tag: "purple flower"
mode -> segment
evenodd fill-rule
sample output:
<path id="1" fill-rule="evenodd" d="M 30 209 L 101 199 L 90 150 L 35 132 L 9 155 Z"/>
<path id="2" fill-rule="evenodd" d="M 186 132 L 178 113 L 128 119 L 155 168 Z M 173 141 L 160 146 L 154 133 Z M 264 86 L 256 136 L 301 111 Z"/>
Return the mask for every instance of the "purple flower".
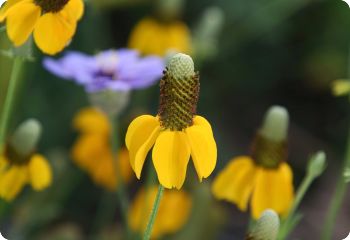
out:
<path id="1" fill-rule="evenodd" d="M 87 92 L 97 92 L 105 90 L 120 91 L 128 91 L 134 89 L 139 89 L 148 87 L 158 81 L 162 75 L 165 64 L 162 58 L 154 56 L 141 57 L 136 50 L 121 49 L 119 50 L 110 50 L 104 51 L 94 56 L 87 55 L 79 52 L 68 52 L 60 59 L 45 58 L 43 62 L 44 67 L 52 73 L 64 79 L 73 80 L 77 83 L 84 86 Z"/>

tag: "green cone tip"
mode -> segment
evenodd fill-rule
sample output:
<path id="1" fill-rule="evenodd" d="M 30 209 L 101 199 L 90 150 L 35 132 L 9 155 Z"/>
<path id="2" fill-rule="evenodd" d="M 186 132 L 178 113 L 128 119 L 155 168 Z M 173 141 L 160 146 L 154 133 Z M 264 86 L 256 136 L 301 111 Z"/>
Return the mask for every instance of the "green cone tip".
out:
<path id="1" fill-rule="evenodd" d="M 23 156 L 27 156 L 29 154 L 35 149 L 38 142 L 41 136 L 42 128 L 42 127 L 39 121 L 35 119 L 28 119 L 19 125 L 12 136 L 9 141 L 9 144 L 15 149 L 17 153 Z"/>
<path id="2" fill-rule="evenodd" d="M 276 240 L 278 233 L 280 225 L 280 221 L 278 216 L 276 212 L 274 210 L 268 209 L 263 212 L 261 216 L 257 221 L 255 225 L 249 235 L 250 239 L 259 240 Z"/>
<path id="3" fill-rule="evenodd" d="M 181 80 L 190 77 L 194 75 L 194 63 L 191 57 L 188 55 L 182 53 L 178 53 L 174 55 L 173 55 L 169 61 L 167 66 L 169 74 L 173 77 L 179 80 Z"/>
<path id="4" fill-rule="evenodd" d="M 262 136 L 267 138 L 270 140 L 278 142 L 283 141 L 287 138 L 289 122 L 289 116 L 288 112 L 285 107 L 279 106 L 273 106 L 268 109 L 268 110 L 265 115 L 265 117 L 260 133 Z"/>
<path id="5" fill-rule="evenodd" d="M 317 177 L 321 175 L 325 169 L 326 167 L 326 155 L 323 151 L 319 151 L 313 155 L 309 161 L 308 166 L 308 174 L 312 175 L 313 177 Z"/>

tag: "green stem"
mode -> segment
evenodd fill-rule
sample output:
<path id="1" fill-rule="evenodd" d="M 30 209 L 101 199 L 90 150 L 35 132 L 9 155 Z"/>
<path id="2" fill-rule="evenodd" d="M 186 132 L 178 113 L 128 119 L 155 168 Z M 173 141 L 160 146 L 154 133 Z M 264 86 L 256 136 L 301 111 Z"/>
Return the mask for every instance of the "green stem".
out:
<path id="1" fill-rule="evenodd" d="M 11 76 L 6 96 L 2 113 L 0 117 L 0 147 L 3 146 L 6 137 L 11 111 L 13 107 L 14 102 L 14 98 L 16 90 L 19 84 L 20 74 L 23 63 L 23 60 L 18 57 L 17 56 L 14 60 Z"/>
<path id="2" fill-rule="evenodd" d="M 158 210 L 161 200 L 163 194 L 164 188 L 162 185 L 159 185 L 157 195 L 152 209 L 151 214 L 149 218 L 147 226 L 143 237 L 143 240 L 148 240 L 150 239 L 153 227 L 158 211 Z"/>
<path id="3" fill-rule="evenodd" d="M 337 216 L 338 213 L 344 199 L 345 193 L 346 195 L 347 187 L 348 183 L 345 180 L 343 175 L 344 171 L 350 168 L 350 131 L 349 129 L 348 136 L 346 150 L 342 171 L 337 182 L 336 189 L 330 204 L 323 229 L 322 236 L 321 240 L 330 240 L 332 236 L 333 229 L 336 222 Z"/>
<path id="4" fill-rule="evenodd" d="M 280 231 L 278 239 L 285 239 L 291 231 L 294 224 L 290 224 L 292 223 L 295 216 L 295 213 L 300 204 L 300 203 L 310 186 L 314 179 L 314 178 L 311 174 L 307 174 L 299 187 L 294 201 L 289 213 L 282 226 L 280 230 Z"/>

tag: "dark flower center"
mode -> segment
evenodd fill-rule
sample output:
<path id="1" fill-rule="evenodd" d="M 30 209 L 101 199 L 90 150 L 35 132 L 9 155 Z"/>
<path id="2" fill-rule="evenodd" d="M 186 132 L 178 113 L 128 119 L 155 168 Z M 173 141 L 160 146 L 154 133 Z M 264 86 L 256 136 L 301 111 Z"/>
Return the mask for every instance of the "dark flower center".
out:
<path id="1" fill-rule="evenodd" d="M 161 126 L 172 131 L 180 131 L 192 125 L 193 125 L 193 118 L 196 113 L 196 109 L 199 96 L 199 89 L 200 85 L 199 80 L 199 74 L 197 73 L 187 77 L 182 77 L 185 79 L 178 79 L 170 74 L 169 73 L 168 69 L 164 70 L 164 75 L 160 83 L 160 104 L 158 114 L 160 118 Z"/>
<path id="2" fill-rule="evenodd" d="M 32 154 L 30 154 L 26 156 L 24 156 L 18 153 L 11 145 L 12 144 L 7 144 L 5 149 L 5 153 L 4 154 L 8 160 L 10 164 L 20 165 L 24 165 L 28 163 L 32 156 Z"/>
<path id="3" fill-rule="evenodd" d="M 252 150 L 252 157 L 257 165 L 259 165 L 265 168 L 277 168 L 280 164 L 282 162 L 286 160 L 288 154 L 287 141 L 275 142 L 277 141 L 272 141 L 263 136 L 259 133 L 258 132 L 253 143 Z"/>
<path id="4" fill-rule="evenodd" d="M 68 0 L 34 0 L 35 4 L 39 6 L 41 6 L 40 7 L 44 13 L 51 12 L 56 13 L 54 12 L 58 12 L 63 9 L 63 7 L 70 1 Z"/>

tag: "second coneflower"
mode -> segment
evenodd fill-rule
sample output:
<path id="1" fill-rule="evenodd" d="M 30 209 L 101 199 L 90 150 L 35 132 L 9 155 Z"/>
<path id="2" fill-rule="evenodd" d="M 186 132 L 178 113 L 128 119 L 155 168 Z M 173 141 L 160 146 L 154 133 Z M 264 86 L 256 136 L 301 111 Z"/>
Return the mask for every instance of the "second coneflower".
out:
<path id="1" fill-rule="evenodd" d="M 195 115 L 199 94 L 199 75 L 194 70 L 194 64 L 192 58 L 187 55 L 179 53 L 173 56 L 170 60 L 160 84 L 160 106 L 157 116 L 143 115 L 135 119 L 129 126 L 126 136 L 126 145 L 129 151 L 131 166 L 139 179 L 148 152 L 154 144 L 152 155 L 153 163 L 157 173 L 159 181 L 164 187 L 180 189 L 184 183 L 188 163 L 191 155 L 200 181 L 210 175 L 214 169 L 216 164 L 217 152 L 216 145 L 210 123 L 205 118 Z"/>
<path id="2" fill-rule="evenodd" d="M 272 209 L 282 216 L 286 216 L 292 203 L 294 194 L 292 172 L 289 166 L 285 161 L 287 157 L 287 143 L 286 138 L 289 118 L 287 110 L 283 107 L 275 106 L 268 110 L 263 126 L 257 134 L 254 142 L 251 156 L 242 156 L 234 158 L 218 175 L 214 180 L 212 190 L 215 197 L 229 201 L 237 205 L 240 210 L 246 211 L 248 202 L 251 198 L 251 208 L 253 219 L 259 218 L 262 212 L 267 209 Z"/>
<path id="3" fill-rule="evenodd" d="M 7 34 L 15 46 L 19 46 L 25 43 L 33 31 L 34 33 L 34 39 L 39 48 L 45 53 L 50 54 L 55 54 L 63 50 L 63 49 L 69 42 L 76 31 L 77 21 L 83 16 L 84 6 L 83 0 L 8 0 L 0 10 L 0 23 L 6 19 Z"/>

